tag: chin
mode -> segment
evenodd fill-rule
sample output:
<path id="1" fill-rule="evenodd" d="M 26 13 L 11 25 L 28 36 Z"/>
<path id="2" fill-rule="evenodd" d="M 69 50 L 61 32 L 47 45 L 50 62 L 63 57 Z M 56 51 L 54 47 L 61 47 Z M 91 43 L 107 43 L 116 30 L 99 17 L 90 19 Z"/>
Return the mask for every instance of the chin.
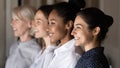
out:
<path id="1" fill-rule="evenodd" d="M 80 46 L 77 44 L 75 44 L 75 46 Z"/>
<path id="2" fill-rule="evenodd" d="M 80 46 L 80 44 L 76 42 L 75 41 L 75 46 Z"/>
<path id="3" fill-rule="evenodd" d="M 54 40 L 50 39 L 50 42 L 56 42 Z"/>
<path id="4" fill-rule="evenodd" d="M 39 38 L 39 36 L 35 35 L 35 38 Z"/>
<path id="5" fill-rule="evenodd" d="M 18 34 L 14 34 L 15 37 L 19 37 L 19 35 Z"/>
<path id="6" fill-rule="evenodd" d="M 50 42 L 54 43 L 52 42 L 58 42 L 52 39 L 50 39 Z"/>

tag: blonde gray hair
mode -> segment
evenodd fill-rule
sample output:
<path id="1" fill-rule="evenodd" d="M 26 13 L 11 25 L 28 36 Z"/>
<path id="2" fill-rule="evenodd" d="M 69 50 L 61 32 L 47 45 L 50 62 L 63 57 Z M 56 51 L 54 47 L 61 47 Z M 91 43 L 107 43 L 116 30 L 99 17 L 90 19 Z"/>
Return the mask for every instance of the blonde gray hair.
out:
<path id="1" fill-rule="evenodd" d="M 29 6 L 20 6 L 15 8 L 14 8 L 12 12 L 12 16 L 13 16 L 21 20 L 32 21 L 34 19 L 35 11 L 33 7 Z"/>

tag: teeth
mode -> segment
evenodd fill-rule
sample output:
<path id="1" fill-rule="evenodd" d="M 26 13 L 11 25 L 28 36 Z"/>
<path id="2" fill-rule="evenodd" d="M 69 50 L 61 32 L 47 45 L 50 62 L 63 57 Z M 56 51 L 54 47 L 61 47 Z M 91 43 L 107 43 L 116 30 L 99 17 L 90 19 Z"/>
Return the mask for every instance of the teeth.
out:
<path id="1" fill-rule="evenodd" d="M 73 38 L 76 40 L 79 40 L 79 38 L 77 37 Z"/>
<path id="2" fill-rule="evenodd" d="M 12 29 L 15 31 L 18 29 L 14 28 Z"/>
<path id="3" fill-rule="evenodd" d="M 37 32 L 39 30 L 34 30 L 32 31 Z"/>
<path id="4" fill-rule="evenodd" d="M 53 34 L 49 34 L 50 38 Z"/>

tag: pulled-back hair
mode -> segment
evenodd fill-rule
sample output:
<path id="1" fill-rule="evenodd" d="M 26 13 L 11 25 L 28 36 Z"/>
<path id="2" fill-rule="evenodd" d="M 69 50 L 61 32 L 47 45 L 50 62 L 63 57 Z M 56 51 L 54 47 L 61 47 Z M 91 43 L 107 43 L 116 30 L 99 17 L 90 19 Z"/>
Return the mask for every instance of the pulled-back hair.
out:
<path id="1" fill-rule="evenodd" d="M 113 18 L 111 16 L 104 14 L 105 13 L 100 10 L 100 9 L 92 7 L 91 8 L 87 8 L 82 10 L 78 13 L 77 12 L 77 16 L 83 17 L 81 18 L 88 24 L 89 30 L 92 30 L 96 27 L 100 27 L 100 31 L 97 37 L 97 41 L 99 41 L 101 43 L 105 38 L 107 31 L 108 33 L 108 29 L 113 23 Z"/>
<path id="2" fill-rule="evenodd" d="M 63 18 L 64 23 L 67 23 L 67 21 L 72 20 L 73 22 L 76 16 L 76 14 L 80 9 L 85 7 L 85 1 L 83 0 L 69 0 L 68 4 L 67 2 L 62 2 L 55 4 L 54 10 L 56 10 L 58 14 L 61 18 Z"/>
<path id="3" fill-rule="evenodd" d="M 47 20 L 48 18 L 48 17 L 53 8 L 54 5 L 44 5 L 40 7 L 39 6 L 38 11 L 41 10 L 45 16 Z"/>
<path id="4" fill-rule="evenodd" d="M 48 21 L 48 17 L 53 8 L 54 5 L 43 5 L 39 7 L 37 11 L 42 11 L 42 12 Z M 38 40 L 40 45 L 43 51 L 46 47 L 46 44 L 43 38 L 39 38 Z"/>

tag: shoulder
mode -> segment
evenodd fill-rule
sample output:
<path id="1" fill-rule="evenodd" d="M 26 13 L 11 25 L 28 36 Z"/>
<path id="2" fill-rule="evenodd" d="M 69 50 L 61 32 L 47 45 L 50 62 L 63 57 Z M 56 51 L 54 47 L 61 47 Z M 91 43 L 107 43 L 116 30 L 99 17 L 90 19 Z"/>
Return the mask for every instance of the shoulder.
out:
<path id="1" fill-rule="evenodd" d="M 15 51 L 16 53 L 16 49 L 18 48 L 19 43 L 17 42 L 14 43 L 10 46 L 9 55 L 12 55 Z"/>
<path id="2" fill-rule="evenodd" d="M 25 43 L 27 44 L 22 45 L 22 47 L 20 48 L 22 48 L 29 51 L 29 50 L 32 51 L 40 51 L 41 47 L 40 46 L 35 40 L 36 39 L 33 39 L 27 42 Z"/>
<path id="3" fill-rule="evenodd" d="M 33 61 L 34 59 L 41 49 L 39 45 L 38 43 L 37 45 L 37 42 L 33 40 L 26 43 L 27 44 L 20 45 L 19 50 L 21 56 L 25 58 L 31 58 Z"/>
<path id="4" fill-rule="evenodd" d="M 106 58 L 101 56 L 96 56 L 89 58 L 87 62 L 86 63 L 87 67 L 92 68 L 109 68 L 109 66 Z"/>

